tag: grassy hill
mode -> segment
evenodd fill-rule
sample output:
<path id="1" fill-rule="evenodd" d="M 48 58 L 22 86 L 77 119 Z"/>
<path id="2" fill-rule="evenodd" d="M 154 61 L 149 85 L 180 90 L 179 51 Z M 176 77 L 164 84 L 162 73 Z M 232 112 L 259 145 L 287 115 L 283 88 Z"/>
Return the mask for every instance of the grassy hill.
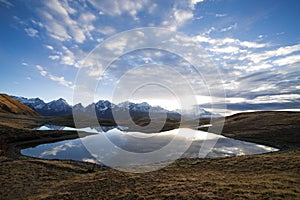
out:
<path id="1" fill-rule="evenodd" d="M 15 99 L 14 99 L 8 95 L 4 94 L 0 94 L 0 113 L 9 113 L 25 115 L 30 116 L 39 116 L 39 114 L 32 109 Z"/>
<path id="2" fill-rule="evenodd" d="M 281 149 L 300 148 L 300 112 L 272 111 L 261 111 L 259 112 L 241 113 L 230 116 L 226 118 L 223 130 L 223 135 L 225 136 L 256 143 L 264 144 L 276 147 Z"/>

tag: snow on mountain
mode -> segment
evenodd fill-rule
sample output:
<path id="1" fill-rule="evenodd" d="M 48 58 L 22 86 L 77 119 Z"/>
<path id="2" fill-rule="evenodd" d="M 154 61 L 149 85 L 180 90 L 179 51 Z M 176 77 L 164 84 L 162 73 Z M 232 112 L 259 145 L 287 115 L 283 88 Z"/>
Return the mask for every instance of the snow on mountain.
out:
<path id="1" fill-rule="evenodd" d="M 57 100 L 54 100 L 46 104 L 47 111 L 48 110 L 52 110 L 58 112 L 66 112 L 70 111 L 71 107 L 64 99 L 61 98 Z"/>
<path id="2" fill-rule="evenodd" d="M 138 103 L 134 103 L 127 101 L 120 103 L 117 106 L 121 109 L 128 109 L 132 111 L 141 112 L 165 112 L 163 113 L 172 112 L 158 106 L 152 106 L 150 105 L 146 102 Z"/>
<path id="3" fill-rule="evenodd" d="M 13 98 L 18 100 L 24 104 L 35 110 L 40 109 L 41 109 L 47 104 L 44 101 L 39 98 L 27 98 L 23 97 L 11 96 Z"/>
<path id="4" fill-rule="evenodd" d="M 14 98 L 33 109 L 41 115 L 48 116 L 67 115 L 72 114 L 72 108 L 65 100 L 61 98 L 57 100 L 54 100 L 48 103 L 46 103 L 42 100 L 38 98 L 28 98 L 12 96 Z"/>
<path id="5" fill-rule="evenodd" d="M 158 106 L 152 106 L 145 102 L 139 103 L 135 103 L 127 101 L 120 103 L 116 105 L 106 100 L 101 100 L 95 103 L 93 103 L 85 107 L 80 103 L 73 106 L 69 105 L 63 98 L 46 103 L 42 100 L 38 98 L 28 98 L 12 96 L 14 98 L 20 101 L 36 111 L 40 114 L 46 116 L 71 115 L 73 111 L 77 114 L 81 114 L 89 116 L 93 116 L 96 112 L 97 117 L 107 119 L 114 119 L 113 113 L 117 113 L 125 116 L 127 116 L 123 114 L 129 112 L 132 117 L 149 117 L 150 113 L 156 114 L 153 116 L 163 116 L 167 115 L 168 118 L 174 118 L 178 119 L 181 118 L 181 115 L 188 116 L 189 118 L 193 118 L 216 117 L 216 115 L 203 109 L 199 107 L 198 111 L 195 113 L 189 112 L 170 111 Z"/>
<path id="6" fill-rule="evenodd" d="M 117 106 L 122 109 L 128 109 L 132 111 L 145 112 L 149 112 L 149 110 L 151 106 L 147 103 L 146 102 L 140 103 L 133 103 L 128 101 L 124 101 L 126 102 L 119 103 Z"/>
<path id="7" fill-rule="evenodd" d="M 151 106 L 147 103 L 145 102 L 141 102 L 143 103 L 131 103 L 130 108 L 132 111 L 147 112 L 149 112 Z"/>
<path id="8" fill-rule="evenodd" d="M 111 109 L 116 106 L 110 102 L 106 100 L 101 100 L 99 101 L 95 104 L 96 110 L 101 111 L 105 111 L 109 109 Z"/>

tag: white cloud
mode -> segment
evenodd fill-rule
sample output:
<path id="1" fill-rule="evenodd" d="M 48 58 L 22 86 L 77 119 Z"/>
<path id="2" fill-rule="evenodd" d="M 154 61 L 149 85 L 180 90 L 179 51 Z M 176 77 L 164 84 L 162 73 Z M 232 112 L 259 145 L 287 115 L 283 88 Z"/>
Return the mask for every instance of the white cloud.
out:
<path id="1" fill-rule="evenodd" d="M 90 2 L 95 8 L 99 9 L 99 12 L 109 15 L 114 16 L 123 15 L 121 14 L 126 13 L 130 15 L 136 20 L 138 19 L 136 15 L 137 15 L 138 12 L 142 10 L 148 6 L 149 2 L 148 0 L 130 1 L 132 0 L 112 1 L 104 1 L 90 0 Z"/>
<path id="2" fill-rule="evenodd" d="M 269 44 L 263 43 L 259 43 L 247 41 L 240 41 L 239 39 L 229 38 L 212 38 L 208 36 L 201 35 L 197 35 L 192 38 L 195 42 L 208 43 L 212 45 L 222 46 L 223 45 L 234 45 L 242 47 L 251 48 L 261 48 L 269 46 Z"/>
<path id="3" fill-rule="evenodd" d="M 258 38 L 261 39 L 265 36 L 263 35 L 259 35 Z"/>
<path id="4" fill-rule="evenodd" d="M 256 65 L 247 66 L 245 69 L 247 72 L 256 71 L 268 69 L 273 67 L 274 66 L 268 63 L 260 63 Z"/>
<path id="5" fill-rule="evenodd" d="M 153 14 L 154 10 L 159 6 L 155 3 L 151 5 L 148 9 L 148 13 Z"/>
<path id="6" fill-rule="evenodd" d="M 212 44 L 216 43 L 216 40 L 210 38 L 202 35 L 198 35 L 193 38 L 194 40 L 194 41 L 202 43 L 208 43 Z"/>
<path id="7" fill-rule="evenodd" d="M 250 101 L 253 103 L 271 103 L 286 102 L 290 102 L 291 99 L 300 99 L 300 94 L 279 94 L 275 95 L 269 95 L 261 96 L 257 97 Z"/>
<path id="8" fill-rule="evenodd" d="M 278 59 L 274 61 L 273 60 L 273 64 L 280 66 L 294 64 L 300 62 L 300 55 L 290 55 L 292 56 L 283 57 L 285 58 Z"/>
<path id="9" fill-rule="evenodd" d="M 28 66 L 28 63 L 24 62 L 20 63 L 24 66 Z"/>
<path id="10" fill-rule="evenodd" d="M 50 50 L 54 50 L 54 47 L 50 45 L 45 45 L 46 48 Z"/>
<path id="11" fill-rule="evenodd" d="M 69 56 L 63 56 L 61 60 L 61 63 L 67 65 L 75 65 L 75 62 L 73 58 Z"/>
<path id="12" fill-rule="evenodd" d="M 62 0 L 61 1 L 55 0 L 50 0 L 46 1 L 43 1 L 44 7 L 39 8 L 39 13 L 41 17 L 43 24 L 47 34 L 52 38 L 59 41 L 64 42 L 74 42 L 80 44 L 82 44 L 88 40 L 94 41 L 93 31 L 95 31 L 94 23 L 97 19 L 97 16 L 93 13 L 93 9 L 89 9 L 86 1 L 74 2 L 70 3 L 70 1 Z"/>
<path id="13" fill-rule="evenodd" d="M 189 10 L 179 10 L 175 9 L 174 11 L 174 15 L 176 22 L 177 26 L 181 26 L 182 25 L 187 21 L 193 18 L 193 12 Z"/>
<path id="14" fill-rule="evenodd" d="M 51 60 L 59 60 L 60 56 L 56 55 L 52 55 L 48 56 Z"/>
<path id="15" fill-rule="evenodd" d="M 258 92 L 267 91 L 274 88 L 274 85 L 269 83 L 264 83 L 266 84 L 261 84 L 257 87 L 249 91 L 254 92 Z M 262 97 L 257 98 L 260 99 L 262 99 Z M 260 102 L 258 103 L 262 103 L 264 102 Z M 256 101 L 251 101 L 254 102 Z"/>
<path id="16" fill-rule="evenodd" d="M 278 49 L 264 52 L 263 55 L 264 56 L 269 57 L 280 56 L 287 55 L 293 53 L 297 51 L 300 51 L 300 44 L 295 45 L 291 46 L 279 47 Z"/>
<path id="17" fill-rule="evenodd" d="M 49 36 L 60 41 L 64 41 L 72 39 L 78 43 L 83 43 L 86 39 L 85 32 L 90 29 L 86 28 L 87 20 L 93 21 L 92 14 L 82 14 L 80 20 L 85 20 L 86 23 L 78 23 L 77 19 L 72 19 L 73 16 L 77 11 L 69 6 L 69 4 L 65 1 L 50 0 L 48 1 L 44 1 L 47 10 L 40 11 L 44 17 L 45 21 L 45 27 L 48 32 Z"/>
<path id="18" fill-rule="evenodd" d="M 93 40 L 92 31 L 96 30 L 95 29 L 95 25 L 94 27 L 93 22 L 97 19 L 95 15 L 93 13 L 89 12 L 85 12 L 81 14 L 78 20 L 78 21 L 86 36 L 87 37 L 91 40 Z"/>
<path id="19" fill-rule="evenodd" d="M 48 73 L 45 69 L 44 71 L 44 68 L 42 66 L 38 65 L 36 65 L 36 67 L 39 71 L 41 75 L 45 77 Z"/>
<path id="20" fill-rule="evenodd" d="M 269 45 L 267 44 L 259 43 L 246 41 L 242 41 L 241 43 L 240 41 L 240 45 L 248 48 L 261 48 L 266 47 Z"/>
<path id="21" fill-rule="evenodd" d="M 275 34 L 278 35 L 276 36 L 281 35 L 285 34 L 285 32 L 280 32 Z"/>
<path id="22" fill-rule="evenodd" d="M 113 42 L 112 41 L 109 45 L 105 44 L 105 48 L 110 51 L 111 56 L 113 56 L 115 53 L 116 55 L 123 52 L 127 45 L 131 45 L 127 42 L 129 41 L 128 38 L 124 37 L 120 37 L 122 38 L 119 38 Z"/>
<path id="23" fill-rule="evenodd" d="M 68 2 L 69 1 L 64 0 L 62 1 L 60 1 L 60 2 L 65 9 L 66 9 L 69 14 L 76 14 L 77 13 L 76 9 L 75 9 L 71 7 L 70 6 Z"/>
<path id="24" fill-rule="evenodd" d="M 87 13 L 82 13 L 79 18 L 79 21 L 83 23 L 88 23 L 92 22 L 96 20 L 96 16 L 93 14 L 89 12 L 85 12 Z"/>
<path id="25" fill-rule="evenodd" d="M 60 76 L 62 77 L 55 76 L 45 70 L 42 66 L 38 65 L 36 65 L 36 69 L 39 71 L 41 75 L 48 78 L 53 81 L 57 82 L 61 85 L 71 88 L 73 87 L 72 82 L 66 81 L 64 77 Z"/>
<path id="26" fill-rule="evenodd" d="M 42 12 L 44 13 L 42 14 L 46 20 L 45 25 L 45 27 L 49 36 L 57 40 L 62 41 L 67 41 L 71 39 L 72 37 L 69 35 L 65 26 L 56 21 L 52 15 L 46 12 Z"/>
<path id="27" fill-rule="evenodd" d="M 75 66 L 77 62 L 74 53 L 65 46 L 62 47 L 62 48 L 64 51 L 64 53 L 61 58 L 61 64 L 69 65 L 71 66 Z"/>
<path id="28" fill-rule="evenodd" d="M 64 77 L 63 76 L 59 77 L 55 76 L 51 74 L 49 74 L 49 78 L 54 81 L 57 82 L 62 85 L 68 87 L 72 87 L 72 82 L 66 81 Z"/>
<path id="29" fill-rule="evenodd" d="M 98 30 L 99 32 L 105 35 L 111 35 L 115 33 L 116 31 L 116 29 L 110 26 L 103 26 L 105 27 L 100 27 Z"/>
<path id="30" fill-rule="evenodd" d="M 26 28 L 24 29 L 28 36 L 32 37 L 36 37 L 38 33 L 38 30 L 31 28 Z"/>
<path id="31" fill-rule="evenodd" d="M 194 18 L 194 14 L 195 6 L 199 3 L 205 1 L 203 0 L 190 0 L 184 1 L 178 0 L 174 2 L 174 4 L 172 10 L 170 10 L 166 9 L 165 13 L 169 13 L 165 15 L 166 17 L 165 19 L 161 20 L 160 24 L 162 25 L 160 26 L 165 26 L 172 30 L 177 30 L 184 25 L 190 21 L 192 21 L 196 19 L 200 19 L 203 17 L 200 17 Z"/>
<path id="32" fill-rule="evenodd" d="M 41 27 L 41 28 L 45 26 L 40 22 L 35 20 L 31 20 L 32 23 L 37 26 Z"/>
<path id="33" fill-rule="evenodd" d="M 214 16 L 219 17 L 224 17 L 228 15 L 225 13 L 218 13 Z"/>
<path id="34" fill-rule="evenodd" d="M 100 43 L 105 39 L 101 38 L 98 38 L 95 40 L 99 43 Z"/>
<path id="35" fill-rule="evenodd" d="M 0 3 L 4 4 L 7 8 L 15 7 L 14 6 L 12 3 L 7 0 L 0 0 Z"/>
<path id="36" fill-rule="evenodd" d="M 223 32 L 229 31 L 233 29 L 237 28 L 237 23 L 236 23 L 232 25 L 221 29 L 220 31 Z"/>
<path id="37" fill-rule="evenodd" d="M 62 45 L 61 47 L 57 46 L 56 49 L 60 49 L 60 51 L 56 50 L 53 50 L 54 55 L 49 55 L 48 57 L 49 59 L 54 60 L 60 61 L 60 64 L 66 65 L 78 68 L 80 64 L 79 64 L 81 59 L 85 57 L 88 54 L 82 50 L 78 45 L 68 46 L 67 48 L 67 45 Z"/>
<path id="38" fill-rule="evenodd" d="M 220 53 L 239 53 L 240 49 L 237 47 L 231 46 L 227 46 L 223 48 L 210 48 L 209 50 L 213 52 Z"/>
<path id="39" fill-rule="evenodd" d="M 246 101 L 248 99 L 241 97 L 230 97 L 226 98 L 226 101 L 229 103 L 241 103 Z"/>
<path id="40" fill-rule="evenodd" d="M 199 3 L 203 2 L 205 0 L 190 0 L 190 8 L 194 10 L 196 5 Z"/>
<path id="41" fill-rule="evenodd" d="M 254 53 L 247 55 L 241 59 L 248 59 L 254 62 L 254 63 L 258 63 L 265 60 L 269 59 L 273 57 L 283 56 L 291 54 L 295 52 L 300 51 L 300 44 L 295 45 L 282 47 L 280 47 L 274 50 L 265 51 L 261 53 Z M 283 61 L 279 61 L 279 63 L 281 62 Z M 293 59 L 292 57 L 291 59 Z"/>

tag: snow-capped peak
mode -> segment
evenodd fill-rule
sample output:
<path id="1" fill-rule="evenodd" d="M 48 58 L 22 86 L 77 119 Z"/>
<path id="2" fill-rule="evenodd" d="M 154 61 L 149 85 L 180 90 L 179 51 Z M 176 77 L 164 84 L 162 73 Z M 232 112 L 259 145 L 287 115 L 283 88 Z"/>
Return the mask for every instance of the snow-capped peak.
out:
<path id="1" fill-rule="evenodd" d="M 178 117 L 181 115 L 192 117 L 192 118 L 211 117 L 215 116 L 215 115 L 198 106 L 195 107 L 197 111 L 196 113 L 195 109 L 192 111 L 181 112 L 175 111 L 169 111 L 159 106 L 150 106 L 147 102 L 135 103 L 128 101 L 123 102 L 116 105 L 107 100 L 101 100 L 96 103 L 93 103 L 85 107 L 80 103 L 73 106 L 69 105 L 66 100 L 62 98 L 46 103 L 42 100 L 38 98 L 32 98 L 16 97 L 12 97 L 16 99 L 27 105 L 37 111 L 39 114 L 47 116 L 64 115 L 72 115 L 72 109 L 77 113 L 85 115 L 92 115 L 96 112 L 97 116 L 103 118 L 107 118 L 112 119 L 112 112 L 117 113 L 119 112 L 122 113 L 129 111 L 131 115 L 135 116 L 148 116 L 149 112 L 154 113 L 166 113 L 170 116 Z"/>

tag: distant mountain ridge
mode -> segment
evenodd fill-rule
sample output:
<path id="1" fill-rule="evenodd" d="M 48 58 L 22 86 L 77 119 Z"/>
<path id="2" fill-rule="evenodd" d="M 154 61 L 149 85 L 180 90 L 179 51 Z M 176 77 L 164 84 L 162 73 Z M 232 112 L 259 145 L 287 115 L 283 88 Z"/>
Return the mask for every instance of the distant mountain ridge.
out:
<path id="1" fill-rule="evenodd" d="M 51 101 L 47 103 L 39 98 L 29 98 L 13 96 L 12 97 L 23 103 L 34 110 L 40 114 L 44 116 L 53 116 L 66 115 L 70 115 L 74 112 L 78 114 L 92 115 L 96 112 L 97 117 L 107 119 L 113 119 L 112 111 L 116 112 L 121 115 L 129 112 L 132 117 L 149 117 L 149 111 L 156 113 L 167 113 L 168 117 L 180 118 L 180 114 L 172 111 L 169 111 L 158 106 L 154 107 L 145 102 L 141 103 L 123 102 L 119 104 L 114 104 L 106 100 L 100 100 L 85 107 L 80 103 L 73 106 L 69 105 L 64 99 L 60 98 L 61 99 Z"/>
<path id="2" fill-rule="evenodd" d="M 49 101 L 51 102 L 46 103 L 42 100 L 39 98 L 29 98 L 13 96 L 11 97 L 21 102 L 31 108 L 37 112 L 41 115 L 46 116 L 51 116 L 68 115 L 72 114 L 72 108 L 65 100 L 61 98 L 57 100 Z"/>
<path id="3" fill-rule="evenodd" d="M 80 103 L 73 106 L 69 105 L 64 99 L 60 98 L 61 99 L 51 101 L 47 103 L 39 98 L 27 98 L 23 97 L 11 96 L 31 108 L 41 115 L 48 116 L 71 115 L 73 112 L 77 114 L 81 114 L 90 116 L 94 115 L 95 111 L 98 118 L 109 119 L 114 120 L 113 113 L 118 113 L 118 116 L 128 116 L 128 111 L 132 118 L 145 117 L 149 118 L 149 111 L 155 118 L 171 118 L 180 119 L 182 115 L 175 111 L 170 111 L 165 109 L 158 106 L 152 106 L 145 102 L 139 103 L 135 103 L 127 101 L 117 104 L 112 103 L 107 100 L 100 100 L 85 107 Z M 191 116 L 191 118 L 195 118 L 208 117 L 215 115 L 203 109 L 200 109 L 199 116 Z"/>
<path id="4" fill-rule="evenodd" d="M 9 113 L 25 115 L 32 116 L 39 116 L 39 114 L 31 108 L 17 100 L 13 98 L 6 94 L 0 94 L 0 112 L 3 113 Z"/>

